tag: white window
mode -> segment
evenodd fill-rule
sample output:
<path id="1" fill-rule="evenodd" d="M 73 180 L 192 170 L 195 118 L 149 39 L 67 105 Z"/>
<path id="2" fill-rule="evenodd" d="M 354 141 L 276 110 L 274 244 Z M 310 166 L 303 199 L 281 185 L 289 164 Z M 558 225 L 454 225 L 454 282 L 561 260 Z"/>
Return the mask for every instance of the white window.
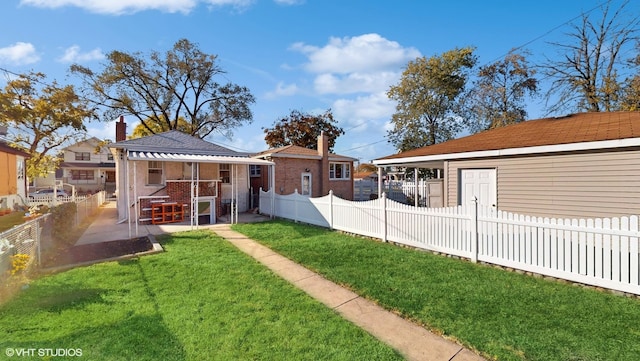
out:
<path id="1" fill-rule="evenodd" d="M 350 164 L 348 163 L 330 163 L 330 176 L 329 174 L 330 179 L 335 180 L 346 180 L 350 179 L 351 174 L 350 173 Z"/>
<path id="2" fill-rule="evenodd" d="M 72 180 L 94 180 L 94 171 L 92 170 L 71 170 L 71 176 Z"/>
<path id="3" fill-rule="evenodd" d="M 78 161 L 90 161 L 91 158 L 90 153 L 91 152 L 76 152 L 75 155 L 75 160 Z"/>
<path id="4" fill-rule="evenodd" d="M 251 177 L 259 177 L 261 174 L 261 166 L 259 165 L 249 165 L 250 178 Z"/>
<path id="5" fill-rule="evenodd" d="M 230 183 L 230 164 L 220 164 L 219 171 L 219 176 L 221 180 L 222 183 L 226 183 L 226 184 Z"/>
<path id="6" fill-rule="evenodd" d="M 152 185 L 163 185 L 163 163 L 158 161 L 148 161 L 148 175 L 147 184 Z"/>

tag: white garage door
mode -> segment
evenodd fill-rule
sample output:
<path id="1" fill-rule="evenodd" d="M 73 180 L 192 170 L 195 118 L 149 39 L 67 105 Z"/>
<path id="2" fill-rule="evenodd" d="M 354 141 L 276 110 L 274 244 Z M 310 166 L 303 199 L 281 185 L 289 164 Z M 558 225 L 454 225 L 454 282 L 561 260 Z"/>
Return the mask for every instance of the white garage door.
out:
<path id="1" fill-rule="evenodd" d="M 474 198 L 477 197 L 479 205 L 490 206 L 496 207 L 497 203 L 496 169 L 462 169 L 460 172 L 460 205 L 470 205 Z"/>

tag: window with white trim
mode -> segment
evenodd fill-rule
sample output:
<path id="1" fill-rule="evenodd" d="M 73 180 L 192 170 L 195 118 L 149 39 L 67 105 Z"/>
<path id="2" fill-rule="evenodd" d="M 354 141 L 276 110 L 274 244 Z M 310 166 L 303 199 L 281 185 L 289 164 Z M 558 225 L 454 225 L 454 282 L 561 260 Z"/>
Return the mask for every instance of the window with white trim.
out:
<path id="1" fill-rule="evenodd" d="M 75 155 L 75 160 L 78 161 L 90 161 L 91 159 L 91 157 L 90 152 L 76 152 Z"/>
<path id="2" fill-rule="evenodd" d="M 333 180 L 347 180 L 351 178 L 350 163 L 330 163 L 330 173 L 329 178 Z"/>
<path id="3" fill-rule="evenodd" d="M 148 172 L 147 185 L 163 185 L 163 163 L 158 161 L 148 161 Z"/>
<path id="4" fill-rule="evenodd" d="M 72 180 L 94 180 L 94 170 L 71 170 L 71 176 Z"/>
<path id="5" fill-rule="evenodd" d="M 229 184 L 230 182 L 230 164 L 220 164 L 219 169 L 219 176 L 220 178 L 222 183 Z"/>
<path id="6" fill-rule="evenodd" d="M 261 166 L 259 165 L 249 165 L 250 178 L 251 177 L 259 177 L 261 174 Z"/>

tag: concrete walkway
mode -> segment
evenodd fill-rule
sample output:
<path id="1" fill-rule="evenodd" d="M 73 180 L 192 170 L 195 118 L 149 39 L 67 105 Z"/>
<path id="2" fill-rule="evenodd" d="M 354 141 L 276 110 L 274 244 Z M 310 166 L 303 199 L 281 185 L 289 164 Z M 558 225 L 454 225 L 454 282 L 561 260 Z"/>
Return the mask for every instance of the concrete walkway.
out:
<path id="1" fill-rule="evenodd" d="M 226 239 L 244 252 L 250 255 L 277 274 L 322 303 L 338 312 L 341 316 L 362 328 L 372 335 L 400 352 L 407 360 L 442 361 L 475 361 L 484 359 L 471 351 L 451 341 L 430 332 L 418 325 L 404 319 L 389 311 L 328 280 L 283 256 L 237 232 L 231 230 L 229 225 L 222 225 L 213 229 L 217 234 Z"/>
<path id="2" fill-rule="evenodd" d="M 454 342 L 432 333 L 420 326 L 404 319 L 386 310 L 348 290 L 332 282 L 262 245 L 231 229 L 229 224 L 215 224 L 198 227 L 202 229 L 210 229 L 247 254 L 253 257 L 281 277 L 332 309 L 336 310 L 340 315 L 398 351 L 408 360 L 425 361 L 479 361 L 485 359 Z M 117 225 L 117 213 L 113 204 L 107 204 L 96 219 L 83 234 L 77 244 L 83 244 L 130 238 L 131 229 L 127 223 Z M 193 228 L 189 224 L 139 225 L 137 235 L 133 234 L 131 238 L 151 234 L 155 235 L 189 230 Z M 264 220 L 266 218 L 255 215 L 245 215 L 239 220 L 247 222 Z"/>

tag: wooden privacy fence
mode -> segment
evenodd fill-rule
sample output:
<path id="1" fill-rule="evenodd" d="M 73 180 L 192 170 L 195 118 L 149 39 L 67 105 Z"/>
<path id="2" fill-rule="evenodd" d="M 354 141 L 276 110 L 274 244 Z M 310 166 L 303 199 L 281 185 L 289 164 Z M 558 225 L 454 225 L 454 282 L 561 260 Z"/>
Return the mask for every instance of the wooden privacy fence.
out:
<path id="1" fill-rule="evenodd" d="M 441 208 L 414 207 L 396 202 L 385 197 L 365 202 L 354 202 L 341 199 L 331 194 L 318 198 L 308 198 L 297 193 L 273 196 L 273 203 L 271 193 L 260 191 L 260 212 L 266 214 L 403 244 L 419 248 L 467 258 L 475 262 L 480 261 L 576 282 L 640 295 L 640 278 L 639 255 L 640 229 L 638 216 L 595 219 L 561 219 L 520 215 L 479 206 L 474 203 L 464 206 Z"/>

